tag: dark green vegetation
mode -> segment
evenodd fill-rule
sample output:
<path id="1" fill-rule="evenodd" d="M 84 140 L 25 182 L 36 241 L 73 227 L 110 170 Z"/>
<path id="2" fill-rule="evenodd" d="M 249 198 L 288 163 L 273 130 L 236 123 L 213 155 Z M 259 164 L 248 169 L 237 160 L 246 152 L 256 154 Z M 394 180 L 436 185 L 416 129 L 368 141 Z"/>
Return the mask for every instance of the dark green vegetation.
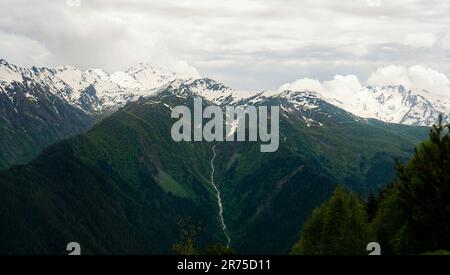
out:
<path id="1" fill-rule="evenodd" d="M 188 216 L 204 225 L 200 242 L 210 244 L 220 234 L 216 211 L 208 181 L 210 150 L 209 144 L 173 143 L 170 136 L 171 120 L 162 118 L 170 118 L 170 110 L 163 106 L 148 106 L 144 104 L 132 104 L 108 118 L 84 135 L 64 141 L 45 150 L 41 156 L 28 165 L 14 167 L 0 174 L 0 202 L 1 206 L 0 253 L 43 254 L 65 254 L 66 243 L 77 240 L 82 246 L 83 254 L 95 253 L 108 254 L 160 254 L 171 253 L 172 244 L 179 238 L 178 218 Z"/>
<path id="2" fill-rule="evenodd" d="M 440 250 L 450 250 L 450 141 L 449 126 L 444 127 L 441 124 L 433 127 L 428 140 L 420 145 L 411 160 L 405 164 L 398 163 L 396 168 L 398 175 L 398 180 L 384 191 L 380 200 L 380 206 L 377 216 L 374 221 L 374 228 L 376 236 L 385 247 L 386 253 L 405 254 L 414 254 Z"/>
<path id="3" fill-rule="evenodd" d="M 299 230 L 313 209 L 329 198 L 336 186 L 340 183 L 364 195 L 376 190 L 394 179 L 395 175 L 394 169 L 396 157 L 405 160 L 413 153 L 413 148 L 420 138 L 425 138 L 428 129 L 389 124 L 373 121 L 363 121 L 344 111 L 317 99 L 311 99 L 319 108 L 313 112 L 308 110 L 288 113 L 287 116 L 280 115 L 280 147 L 277 152 L 269 154 L 259 154 L 259 145 L 246 143 L 220 144 L 216 149 L 218 153 L 216 164 L 217 182 L 220 186 L 224 200 L 225 216 L 231 235 L 233 248 L 242 253 L 259 254 L 288 253 L 296 240 Z M 272 100 L 267 102 L 261 102 L 262 105 L 282 105 L 289 109 L 289 103 L 283 100 Z M 305 117 L 322 123 L 322 126 L 312 125 L 308 126 L 304 121 Z"/>
<path id="4" fill-rule="evenodd" d="M 366 254 L 363 249 L 369 240 L 379 242 L 382 248 L 383 254 L 427 254 L 432 255 L 447 254 L 450 249 L 450 143 L 449 126 L 444 126 L 440 123 L 430 131 L 429 139 L 421 144 L 416 150 L 411 160 L 405 164 L 398 163 L 396 167 L 398 178 L 391 184 L 384 188 L 378 198 L 369 195 L 366 210 L 364 210 L 362 201 L 352 193 L 347 196 L 342 188 L 338 189 L 328 202 L 316 209 L 302 230 L 299 242 L 294 247 L 291 253 L 298 254 Z M 335 227 L 328 227 L 330 220 Z"/>
<path id="5" fill-rule="evenodd" d="M 63 139 L 84 131 L 94 124 L 95 118 L 72 106 L 50 92 L 48 87 L 31 83 L 24 81 L 24 84 L 20 83 L 15 83 L 8 87 L 5 92 L 0 92 L 0 170 L 4 169 L 13 164 L 26 163 L 36 157 L 47 146 Z"/>
<path id="6" fill-rule="evenodd" d="M 177 254 L 180 255 L 230 255 L 234 254 L 234 251 L 224 245 L 217 243 L 210 245 L 206 246 L 205 248 L 199 247 L 198 239 L 203 233 L 203 226 L 195 224 L 195 222 L 189 217 L 185 218 L 182 218 L 177 221 L 177 223 L 181 232 L 180 238 L 172 247 L 172 251 Z"/>
<path id="7" fill-rule="evenodd" d="M 369 242 L 368 233 L 368 227 L 365 207 L 359 197 L 354 193 L 346 194 L 344 187 L 338 187 L 328 202 L 317 208 L 302 229 L 302 233 L 299 241 L 292 250 L 292 254 L 321 255 L 352 255 L 357 254 L 362 255 L 367 254 L 366 247 Z"/>
<path id="8" fill-rule="evenodd" d="M 184 247 L 193 252 L 206 251 L 217 254 L 230 253 L 218 244 L 225 242 L 218 218 L 217 204 L 209 181 L 210 171 L 209 162 L 212 156 L 211 143 L 174 143 L 169 135 L 173 121 L 170 117 L 170 109 L 165 104 L 172 106 L 183 104 L 192 107 L 192 95 L 188 90 L 169 87 L 164 92 L 128 105 L 97 124 L 87 133 L 59 143 L 45 150 L 37 159 L 26 165 L 16 166 L 0 174 L 0 253 L 44 253 L 57 254 L 64 253 L 67 242 L 76 241 L 81 244 L 83 253 L 120 254 L 152 254 L 181 253 Z M 280 148 L 276 153 L 262 154 L 258 143 L 221 143 L 216 146 L 217 157 L 215 161 L 216 181 L 222 191 L 225 218 L 231 237 L 231 245 L 235 253 L 256 253 L 281 254 L 289 252 L 303 223 L 316 207 L 328 199 L 339 182 L 363 195 L 378 189 L 394 179 L 394 158 L 405 160 L 411 156 L 415 144 L 427 134 L 425 128 L 408 127 L 358 119 L 344 111 L 317 99 L 312 99 L 321 107 L 317 110 L 295 111 L 281 116 L 280 129 Z M 178 221 L 187 217 L 202 229 L 196 232 L 196 244 L 191 246 Z M 273 100 L 261 104 L 283 104 L 289 108 L 289 102 Z M 320 121 L 322 125 L 309 125 L 304 118 Z"/>

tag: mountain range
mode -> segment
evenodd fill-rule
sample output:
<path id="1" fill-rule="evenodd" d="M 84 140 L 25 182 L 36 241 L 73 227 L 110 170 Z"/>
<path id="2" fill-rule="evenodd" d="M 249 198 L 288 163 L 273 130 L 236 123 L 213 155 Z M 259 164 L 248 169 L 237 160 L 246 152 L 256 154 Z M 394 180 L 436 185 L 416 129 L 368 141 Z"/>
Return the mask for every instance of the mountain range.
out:
<path id="1" fill-rule="evenodd" d="M 0 169 L 18 163 L 25 163 L 38 155 L 43 148 L 57 141 L 85 131 L 101 118 L 113 112 L 127 103 L 136 100 L 141 96 L 151 94 L 150 90 L 161 86 L 180 77 L 188 77 L 183 74 L 179 74 L 158 68 L 153 68 L 144 64 L 129 69 L 125 72 L 119 72 L 111 75 L 99 70 L 92 70 L 82 71 L 71 66 L 59 67 L 55 69 L 33 67 L 29 68 L 24 68 L 13 65 L 2 59 L 0 63 Z"/>
<path id="2" fill-rule="evenodd" d="M 177 221 L 187 217 L 202 229 L 198 237 L 198 247 L 216 243 L 227 244 L 220 218 L 225 221 L 231 247 L 241 254 L 286 254 L 297 239 L 299 230 L 313 209 L 326 200 L 338 184 L 342 184 L 364 196 L 393 181 L 395 159 L 405 161 L 411 156 L 416 145 L 426 137 L 429 128 L 392 123 L 356 115 L 342 106 L 343 102 L 316 91 L 300 90 L 263 91 L 259 92 L 237 91 L 211 79 L 166 72 L 143 65 L 112 75 L 96 70 L 81 71 L 71 67 L 54 69 L 40 68 L 23 69 L 2 60 L 0 68 L 0 153 L 4 171 L 0 172 L 0 230 L 1 254 L 63 254 L 67 242 L 78 241 L 86 254 L 169 254 L 182 229 Z M 276 153 L 261 154 L 259 142 L 178 143 L 171 140 L 170 129 L 175 120 L 171 118 L 171 111 L 175 106 L 184 105 L 192 109 L 194 98 L 201 96 L 205 106 L 280 106 L 280 147 Z M 413 114 L 410 108 L 404 124 L 427 125 L 437 113 L 446 111 L 424 104 L 423 99 L 400 87 L 367 88 L 387 111 L 394 97 L 404 95 L 406 104 L 432 112 L 427 120 Z M 211 178 L 221 193 L 223 217 L 218 209 L 217 194 Z M 391 115 L 397 119 L 407 108 L 396 108 Z"/>
<path id="3" fill-rule="evenodd" d="M 189 85 L 201 96 L 218 104 L 231 103 L 242 99 L 256 96 L 273 97 L 283 97 L 285 91 L 290 89 L 282 89 L 278 91 L 240 91 L 234 90 L 210 79 L 203 79 L 195 72 L 173 72 L 166 69 L 152 67 L 151 65 L 143 63 L 125 70 L 110 74 L 100 69 L 90 69 L 83 71 L 71 66 L 62 66 L 54 69 L 33 67 L 28 69 L 9 64 L 6 60 L 0 59 L 0 88 L 13 105 L 16 92 L 11 86 L 20 83 L 24 85 L 31 84 L 48 88 L 49 92 L 77 108 L 89 114 L 95 114 L 114 111 L 131 101 L 135 101 L 141 96 L 150 96 L 156 89 L 176 80 L 183 80 Z M 436 122 L 440 113 L 447 115 L 450 111 L 450 97 L 446 98 L 438 97 L 425 90 L 413 89 L 406 89 L 403 85 L 393 86 L 376 87 L 372 86 L 362 87 L 360 92 L 350 95 L 344 91 L 336 93 L 329 93 L 328 91 L 308 90 L 327 102 L 363 118 L 373 118 L 386 122 L 422 126 L 431 126 Z M 41 99 L 41 95 L 30 91 L 23 94 L 26 98 L 37 103 Z M 294 90 L 300 92 L 306 90 Z"/>
<path id="4" fill-rule="evenodd" d="M 97 121 L 129 103 L 153 94 L 160 88 L 168 84 L 188 86 L 197 95 L 217 105 L 236 104 L 244 100 L 254 104 L 266 98 L 285 99 L 292 104 L 292 110 L 282 109 L 285 113 L 301 108 L 305 111 L 313 109 L 314 105 L 301 105 L 310 96 L 326 102 L 363 118 L 374 118 L 385 122 L 421 126 L 430 126 L 436 122 L 440 113 L 445 115 L 444 119 L 449 121 L 450 100 L 434 97 L 426 91 L 408 90 L 402 86 L 370 87 L 363 88 L 360 92 L 350 96 L 343 92 L 331 94 L 323 91 L 294 90 L 266 91 L 242 91 L 234 90 L 211 79 L 200 78 L 196 72 L 174 72 L 142 63 L 123 72 L 117 72 L 110 74 L 99 69 L 90 69 L 83 71 L 71 66 L 58 67 L 53 69 L 42 67 L 23 68 L 0 59 L 0 169 L 8 167 L 13 164 L 25 163 L 38 155 L 42 149 L 55 142 L 82 132 L 88 129 Z M 314 120 L 309 121 L 305 118 L 306 123 L 315 124 Z"/>

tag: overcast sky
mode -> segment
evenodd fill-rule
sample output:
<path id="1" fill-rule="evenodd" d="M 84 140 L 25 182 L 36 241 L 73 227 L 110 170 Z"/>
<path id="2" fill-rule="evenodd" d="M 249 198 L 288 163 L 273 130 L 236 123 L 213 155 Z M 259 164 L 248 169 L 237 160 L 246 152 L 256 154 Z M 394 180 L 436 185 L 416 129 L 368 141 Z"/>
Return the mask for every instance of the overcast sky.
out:
<path id="1" fill-rule="evenodd" d="M 159 66 L 182 67 L 187 62 L 196 68 L 201 75 L 214 78 L 236 88 L 249 89 L 274 89 L 284 83 L 307 77 L 323 80 L 331 79 L 337 74 L 354 74 L 363 82 L 378 68 L 390 65 L 407 66 L 421 65 L 450 76 L 450 0 L 360 0 L 346 1 L 324 0 L 89 0 L 0 0 L 0 57 L 19 65 L 54 66 L 68 64 L 84 69 L 94 67 L 109 71 L 122 70 L 141 61 L 152 63 Z"/>

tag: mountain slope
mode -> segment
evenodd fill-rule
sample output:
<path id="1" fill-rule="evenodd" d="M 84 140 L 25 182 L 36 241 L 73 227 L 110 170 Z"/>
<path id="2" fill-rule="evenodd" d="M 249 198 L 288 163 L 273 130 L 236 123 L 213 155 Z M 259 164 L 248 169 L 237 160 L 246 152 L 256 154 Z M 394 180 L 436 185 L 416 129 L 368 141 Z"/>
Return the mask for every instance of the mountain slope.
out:
<path id="1" fill-rule="evenodd" d="M 313 206 L 327 198 L 338 184 L 343 184 L 363 195 L 376 190 L 394 179 L 394 158 L 407 159 L 413 151 L 414 145 L 427 136 L 427 128 L 414 127 L 384 123 L 379 121 L 362 119 L 351 114 L 328 103 L 315 93 L 286 91 L 275 97 L 255 97 L 241 102 L 240 104 L 279 105 L 282 112 L 280 124 L 280 147 L 277 152 L 270 154 L 260 154 L 257 144 L 220 144 L 217 148 L 218 155 L 217 164 L 218 177 L 217 181 L 223 190 L 225 217 L 229 222 L 228 227 L 231 231 L 232 243 L 241 253 L 256 254 L 287 253 L 297 237 L 297 233 Z"/>
<path id="2" fill-rule="evenodd" d="M 187 217 L 207 225 L 201 242 L 212 243 L 220 231 L 215 212 L 212 193 L 206 176 L 209 172 L 210 147 L 206 144 L 175 144 L 171 142 L 169 131 L 157 131 L 157 129 L 170 129 L 170 119 L 161 120 L 160 117 L 170 117 L 170 112 L 164 105 L 148 108 L 149 101 L 142 104 L 132 104 L 109 117 L 86 134 L 62 142 L 49 148 L 36 160 L 25 166 L 17 166 L 1 174 L 0 181 L 2 211 L 0 218 L 2 226 L 1 235 L 2 247 L 0 253 L 64 254 L 66 244 L 70 241 L 77 241 L 81 243 L 84 254 L 96 253 L 109 254 L 167 254 L 180 234 L 177 219 Z"/>
<path id="3" fill-rule="evenodd" d="M 2 140 L 0 140 L 0 169 L 5 168 L 12 164 L 26 162 L 32 159 L 46 146 L 67 137 L 84 131 L 100 118 L 113 112 L 128 103 L 153 94 L 162 86 L 173 81 L 182 82 L 184 86 L 213 103 L 221 105 L 235 105 L 252 98 L 272 98 L 290 97 L 292 93 L 269 91 L 237 91 L 210 79 L 200 79 L 195 69 L 180 71 L 172 71 L 141 63 L 122 72 L 108 73 L 98 69 L 89 69 L 85 71 L 69 66 L 50 68 L 22 68 L 0 59 L 0 113 L 0 130 Z M 374 118 L 387 122 L 414 125 L 430 126 L 436 121 L 439 114 L 444 113 L 445 119 L 449 120 L 450 102 L 447 98 L 435 98 L 426 91 L 408 90 L 401 86 L 367 87 L 356 93 L 350 94 L 340 90 L 332 94 L 327 91 L 299 91 L 296 101 L 301 101 L 302 95 L 313 94 L 317 97 L 361 117 Z M 301 108 L 298 104 L 291 108 Z M 33 125 L 38 125 L 35 130 Z"/>
<path id="4" fill-rule="evenodd" d="M 205 79 L 194 82 L 173 81 L 150 97 L 139 99 L 106 118 L 85 134 L 69 139 L 47 149 L 39 158 L 27 165 L 15 167 L 0 174 L 0 205 L 3 210 L 0 214 L 0 228 L 1 253 L 63 253 L 67 242 L 78 241 L 86 253 L 119 254 L 126 253 L 151 254 L 170 253 L 170 247 L 179 237 L 178 218 L 190 216 L 194 224 L 201 224 L 203 229 L 200 235 L 199 246 L 226 241 L 221 228 L 215 194 L 209 181 L 211 170 L 212 146 L 216 143 L 215 174 L 214 182 L 222 192 L 225 221 L 231 237 L 231 245 L 239 253 L 286 253 L 297 238 L 297 233 L 310 212 L 327 198 L 338 183 L 343 183 L 362 193 L 388 183 L 393 177 L 393 157 L 405 158 L 410 155 L 416 142 L 426 135 L 427 129 L 389 124 L 361 119 L 328 103 L 313 93 L 285 92 L 271 98 L 257 94 L 240 98 L 230 98 L 224 88 L 211 80 Z M 175 120 L 170 118 L 171 109 L 178 105 L 186 105 L 193 109 L 193 99 L 202 85 L 207 87 L 203 92 L 218 102 L 234 102 L 238 105 L 282 105 L 280 148 L 275 154 L 261 154 L 258 142 L 195 143 L 171 141 L 170 130 Z M 205 100 L 204 104 L 210 105 L 211 101 Z"/>
<path id="5" fill-rule="evenodd" d="M 6 168 L 13 164 L 26 163 L 38 155 L 42 149 L 51 144 L 86 130 L 102 117 L 114 111 L 132 101 L 136 101 L 139 97 L 152 94 L 152 89 L 160 87 L 177 78 L 185 78 L 198 75 L 194 72 L 173 72 L 159 68 L 154 68 L 147 64 L 140 64 L 125 71 L 109 74 L 98 69 L 90 69 L 85 72 L 71 66 L 59 67 L 54 69 L 33 67 L 29 68 L 21 68 L 0 58 L 0 169 Z"/>
<path id="6" fill-rule="evenodd" d="M 14 83 L 4 87 L 0 85 L 0 169 L 5 168 L 12 164 L 25 163 L 38 155 L 43 148 L 53 143 L 83 131 L 92 125 L 95 121 L 95 117 L 88 115 L 84 112 L 72 106 L 51 92 L 47 86 L 33 83 L 25 80 L 23 83 Z"/>

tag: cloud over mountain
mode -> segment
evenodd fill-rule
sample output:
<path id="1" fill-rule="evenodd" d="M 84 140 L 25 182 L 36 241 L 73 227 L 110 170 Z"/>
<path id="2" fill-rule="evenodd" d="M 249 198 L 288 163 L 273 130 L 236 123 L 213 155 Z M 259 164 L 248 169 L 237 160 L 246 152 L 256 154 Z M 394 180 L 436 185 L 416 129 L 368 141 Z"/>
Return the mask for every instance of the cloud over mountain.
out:
<path id="1" fill-rule="evenodd" d="M 437 97 L 443 97 L 447 99 L 450 98 L 450 79 L 444 74 L 435 70 L 418 65 L 410 67 L 396 66 L 391 66 L 383 67 L 378 69 L 373 73 L 370 76 L 367 82 L 368 85 L 379 86 L 383 86 L 394 85 L 392 86 L 402 85 L 409 89 L 425 90 Z"/>
<path id="2" fill-rule="evenodd" d="M 450 111 L 450 81 L 445 75 L 435 70 L 418 65 L 410 67 L 394 66 L 394 65 L 379 68 L 370 75 L 366 83 L 361 83 L 356 75 L 337 75 L 331 80 L 320 82 L 319 80 L 307 78 L 299 79 L 293 82 L 282 85 L 278 90 L 311 91 L 316 92 L 331 103 L 361 117 L 378 119 L 388 122 L 418 125 L 430 125 L 437 122 L 440 113 L 444 113 L 444 119 L 449 120 L 448 115 Z"/>
<path id="3" fill-rule="evenodd" d="M 333 96 L 343 97 L 357 95 L 366 85 L 379 87 L 392 86 L 402 86 L 410 90 L 417 90 L 419 93 L 425 90 L 427 94 L 436 98 L 450 99 L 450 79 L 444 74 L 435 70 L 419 65 L 408 67 L 391 65 L 378 68 L 375 72 L 371 73 L 365 83 L 361 83 L 357 76 L 352 74 L 344 76 L 338 74 L 331 80 L 321 82 L 316 79 L 306 78 L 298 79 L 293 82 L 284 84 L 278 89 L 283 90 L 308 90 L 320 92 L 332 97 Z"/>

